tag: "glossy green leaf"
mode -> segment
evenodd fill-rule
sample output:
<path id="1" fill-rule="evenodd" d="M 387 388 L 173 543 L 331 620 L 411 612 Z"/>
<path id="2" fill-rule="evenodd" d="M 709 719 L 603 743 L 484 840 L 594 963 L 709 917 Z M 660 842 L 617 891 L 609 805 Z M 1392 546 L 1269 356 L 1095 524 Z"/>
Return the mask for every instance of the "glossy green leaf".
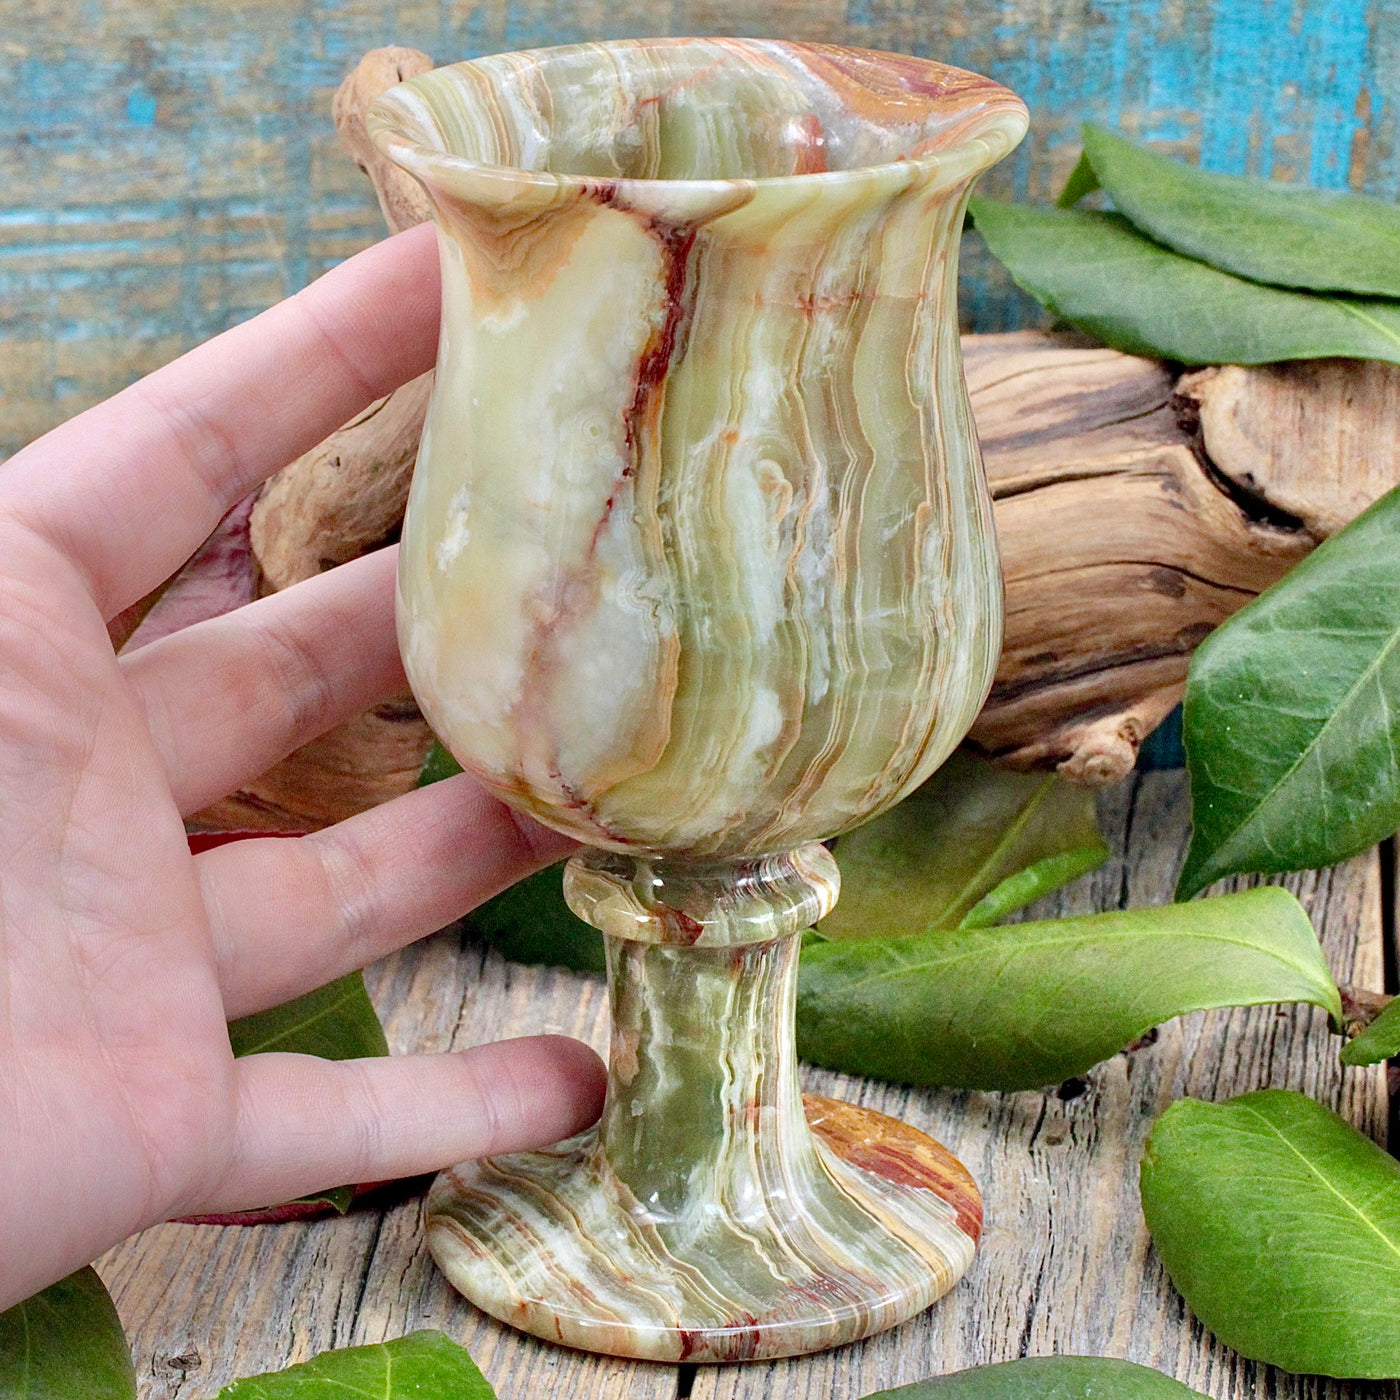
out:
<path id="1" fill-rule="evenodd" d="M 0 1315 L 0 1400 L 135 1400 L 137 1389 L 131 1357 L 113 1302 L 97 1273 L 91 1267 L 80 1270 Z"/>
<path id="2" fill-rule="evenodd" d="M 1174 1283 L 1204 1325 L 1245 1356 L 1296 1372 L 1360 1378 L 1400 1377 L 1400 1163 L 1333 1113 L 1299 1093 L 1266 1089 L 1218 1105 L 1185 1098 L 1168 1109 L 1150 1133 L 1141 1169 L 1142 1202 L 1152 1239 Z"/>
<path id="3" fill-rule="evenodd" d="M 1060 208 L 1071 208 L 1088 195 L 1098 190 L 1101 186 L 1097 175 L 1086 153 L 1081 153 L 1080 157 L 1067 180 L 1065 186 L 1056 200 L 1056 206 Z"/>
<path id="4" fill-rule="evenodd" d="M 868 1396 L 865 1400 L 1204 1400 L 1200 1393 L 1150 1368 L 1117 1359 L 1068 1355 L 1029 1358 L 967 1369 Z"/>
<path id="5" fill-rule="evenodd" d="M 523 963 L 561 966 L 582 972 L 603 972 L 606 965 L 602 935 L 571 912 L 563 897 L 563 862 L 532 874 L 483 904 L 466 916 L 461 924 L 467 933 L 491 945 L 507 958 Z"/>
<path id="6" fill-rule="evenodd" d="M 332 1396 L 348 1400 L 496 1400 L 494 1392 L 463 1348 L 439 1331 L 421 1331 L 390 1342 L 323 1353 L 312 1360 L 283 1371 L 240 1380 L 222 1390 L 216 1400 L 327 1400 Z"/>
<path id="7" fill-rule="evenodd" d="M 1122 215 L 1053 208 L 1042 209 L 977 199 L 970 204 L 976 228 L 1019 285 L 1054 313 L 1120 350 L 1196 364 L 1253 364 L 1288 359 L 1342 356 L 1400 362 L 1400 303 L 1286 290 L 1250 282 L 1174 252 L 1146 238 Z"/>
<path id="8" fill-rule="evenodd" d="M 1049 775 L 1008 772 L 960 750 L 929 780 L 897 806 L 836 842 L 842 881 L 840 900 L 818 929 L 828 940 L 908 936 L 937 930 L 988 925 L 1104 861 L 1109 853 L 1096 824 L 1094 792 Z"/>
<path id="9" fill-rule="evenodd" d="M 355 1187 L 349 1186 L 341 1186 L 313 1194 L 299 1199 L 309 1204 L 323 1204 L 331 1208 L 336 1214 L 345 1215 L 353 1204 Z"/>
<path id="10" fill-rule="evenodd" d="M 1193 835 L 1177 896 L 1185 899 L 1225 874 L 1244 871 L 1277 872 L 1327 865 L 1365 849 L 1400 827 L 1400 495 L 1400 488 L 1388 494 L 1205 640 L 1191 662 L 1184 708 L 1184 731 L 1193 802 Z"/>
<path id="11" fill-rule="evenodd" d="M 1163 156 L 1091 123 L 1083 129 L 1084 156 L 1116 208 L 1148 236 L 1180 253 L 1245 278 L 1289 287 L 1386 297 L 1400 297 L 1400 206 L 1344 191 L 1324 191 L 1208 171 Z"/>
<path id="12" fill-rule="evenodd" d="M 438 739 L 434 738 L 419 774 L 417 786 L 423 787 L 459 774 L 463 771 L 461 767 Z"/>
<path id="13" fill-rule="evenodd" d="M 798 1049 L 802 1057 L 827 1068 L 913 1084 L 1008 1090 L 1038 1087 L 1082 1074 L 1169 1017 L 1210 1007 L 1287 1002 L 1312 1002 L 1339 1019 L 1342 1007 L 1307 916 L 1291 893 L 1267 886 L 1201 902 L 998 927 L 940 932 L 900 939 L 813 943 L 802 951 L 797 1012 Z"/>
<path id="14" fill-rule="evenodd" d="M 367 994 L 361 972 L 357 971 L 285 1004 L 230 1022 L 229 1033 L 235 1057 L 274 1051 L 312 1055 L 333 1060 L 383 1056 L 389 1053 L 384 1032 Z"/>
<path id="15" fill-rule="evenodd" d="M 1374 1019 L 1339 1052 L 1342 1063 L 1355 1066 L 1372 1064 L 1400 1055 L 1400 997 L 1388 1003 Z"/>

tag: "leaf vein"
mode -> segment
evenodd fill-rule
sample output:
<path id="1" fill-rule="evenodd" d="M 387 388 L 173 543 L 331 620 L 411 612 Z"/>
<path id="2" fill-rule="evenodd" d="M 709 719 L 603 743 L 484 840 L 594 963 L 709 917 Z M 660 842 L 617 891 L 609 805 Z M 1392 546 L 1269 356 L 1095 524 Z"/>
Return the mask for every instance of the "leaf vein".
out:
<path id="1" fill-rule="evenodd" d="M 1268 1118 L 1250 1104 L 1243 1103 L 1239 1106 L 1256 1118 L 1288 1148 L 1317 1180 L 1323 1184 L 1348 1210 L 1367 1225 L 1392 1253 L 1400 1260 L 1400 1245 L 1388 1237 L 1380 1227 L 1358 1206 L 1333 1184 L 1329 1178 Z"/>
<path id="2" fill-rule="evenodd" d="M 1217 847 L 1207 868 L 1223 872 L 1234 868 L 1230 854 L 1245 832 L 1260 819 L 1260 813 L 1279 796 L 1281 790 L 1309 759 L 1314 757 L 1334 724 L 1372 679 L 1400 644 L 1400 629 L 1391 631 L 1389 639 L 1340 699 L 1330 715 L 1293 762 L 1258 800 L 1254 808 L 1231 832 L 1229 838 Z"/>

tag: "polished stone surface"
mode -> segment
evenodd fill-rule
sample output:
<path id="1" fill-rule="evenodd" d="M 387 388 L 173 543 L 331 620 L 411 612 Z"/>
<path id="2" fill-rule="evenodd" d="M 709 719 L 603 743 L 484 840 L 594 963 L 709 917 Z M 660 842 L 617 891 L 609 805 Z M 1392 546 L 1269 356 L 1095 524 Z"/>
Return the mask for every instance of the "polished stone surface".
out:
<path id="1" fill-rule="evenodd" d="M 803 1102 L 791 1040 L 799 935 L 768 942 L 703 948 L 608 938 L 613 1027 L 607 1107 L 599 1126 L 552 1149 L 464 1164 L 437 1179 L 426 1206 L 430 1249 L 448 1278 L 480 1307 L 508 1323 L 567 1345 L 661 1361 L 751 1361 L 808 1352 L 876 1333 L 921 1311 L 955 1284 L 971 1262 L 981 1223 L 980 1194 L 962 1165 L 930 1138 L 882 1114 L 825 1099 Z"/>
<path id="2" fill-rule="evenodd" d="M 546 1151 L 463 1165 L 439 1178 L 429 1204 L 429 1240 L 434 1257 L 454 1286 L 502 1321 L 545 1338 L 587 1350 L 660 1361 L 735 1362 L 805 1354 L 884 1330 L 923 1310 L 956 1283 L 971 1262 L 981 1226 L 981 1199 L 973 1180 L 956 1158 L 932 1138 L 876 1111 L 811 1094 L 802 1100 L 814 1145 L 798 1197 L 792 1181 L 773 1184 L 762 1219 L 741 1219 L 717 1207 L 678 1244 L 647 1215 L 608 1169 L 593 1131 Z M 581 1227 L 562 1254 L 552 1216 L 575 1211 Z M 735 1264 L 735 1239 L 742 1240 L 742 1260 Z"/>
<path id="3" fill-rule="evenodd" d="M 370 116 L 375 140 L 428 188 L 442 235 L 443 325 L 438 372 L 402 537 L 398 614 L 406 670 L 425 715 L 463 766 L 500 797 L 593 848 L 569 864 L 570 905 L 607 935 L 613 1024 L 608 1100 L 599 1128 L 553 1150 L 464 1165 L 438 1179 L 426 1212 L 433 1256 L 463 1293 L 495 1316 L 569 1345 L 664 1360 L 753 1360 L 829 1347 L 894 1325 L 945 1293 L 969 1266 L 981 1216 L 971 1178 L 935 1144 L 894 1121 L 827 1104 L 809 1126 L 798 1087 L 792 1018 L 800 932 L 834 904 L 840 881 L 823 841 L 887 808 L 933 772 L 962 737 L 985 699 L 1001 643 L 1001 582 L 987 495 L 963 382 L 954 300 L 958 238 L 970 183 L 1025 132 L 1024 106 L 996 83 L 921 59 L 798 43 L 704 39 L 630 41 L 499 56 L 428 73 L 388 93 Z"/>
<path id="4" fill-rule="evenodd" d="M 444 329 L 437 384 L 404 529 L 399 622 L 408 675 L 431 724 L 467 769 L 500 795 L 591 845 L 710 858 L 778 850 L 829 837 L 890 805 L 938 767 L 981 707 L 999 650 L 1000 574 L 962 376 L 954 305 L 957 237 L 970 180 L 1013 145 L 1026 125 L 1020 101 L 989 80 L 921 60 L 815 46 L 731 40 L 651 41 L 513 54 L 437 70 L 393 90 L 375 110 L 376 140 L 428 185 L 443 229 Z"/>

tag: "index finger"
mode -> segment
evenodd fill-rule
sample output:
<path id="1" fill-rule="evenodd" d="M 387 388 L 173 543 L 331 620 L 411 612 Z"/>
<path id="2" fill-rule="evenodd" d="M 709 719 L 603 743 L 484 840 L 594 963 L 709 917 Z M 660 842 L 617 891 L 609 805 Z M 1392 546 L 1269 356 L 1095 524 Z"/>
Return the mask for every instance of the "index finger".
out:
<path id="1" fill-rule="evenodd" d="M 56 429 L 9 460 L 0 474 L 0 510 L 47 539 L 84 573 L 105 619 L 116 615 L 174 572 L 212 531 L 229 508 L 275 471 L 312 447 L 367 405 L 433 365 L 438 325 L 439 286 L 432 228 L 420 225 L 358 254 L 279 305 L 224 333 Z"/>

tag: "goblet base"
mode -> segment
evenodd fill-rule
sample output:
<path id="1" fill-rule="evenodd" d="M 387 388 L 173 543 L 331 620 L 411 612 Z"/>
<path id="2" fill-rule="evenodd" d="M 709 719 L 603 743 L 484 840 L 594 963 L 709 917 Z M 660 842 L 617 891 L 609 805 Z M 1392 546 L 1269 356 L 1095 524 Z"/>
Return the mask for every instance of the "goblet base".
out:
<path id="1" fill-rule="evenodd" d="M 981 1196 L 964 1166 L 935 1140 L 884 1114 L 827 1098 L 803 1096 L 809 1144 L 791 1144 L 780 1180 L 766 1179 L 763 1162 L 734 1163 L 735 1171 L 696 1181 L 684 1208 L 669 1214 L 635 1198 L 611 1169 L 593 1129 L 551 1149 L 463 1164 L 437 1177 L 426 1210 L 429 1247 L 439 1267 L 461 1294 L 497 1319 L 547 1340 L 604 1354 L 667 1362 L 729 1362 L 771 1359 L 823 1350 L 880 1332 L 920 1312 L 950 1289 L 970 1265 L 981 1224 Z M 733 1186 L 762 1179 L 762 1191 L 733 1192 Z"/>

